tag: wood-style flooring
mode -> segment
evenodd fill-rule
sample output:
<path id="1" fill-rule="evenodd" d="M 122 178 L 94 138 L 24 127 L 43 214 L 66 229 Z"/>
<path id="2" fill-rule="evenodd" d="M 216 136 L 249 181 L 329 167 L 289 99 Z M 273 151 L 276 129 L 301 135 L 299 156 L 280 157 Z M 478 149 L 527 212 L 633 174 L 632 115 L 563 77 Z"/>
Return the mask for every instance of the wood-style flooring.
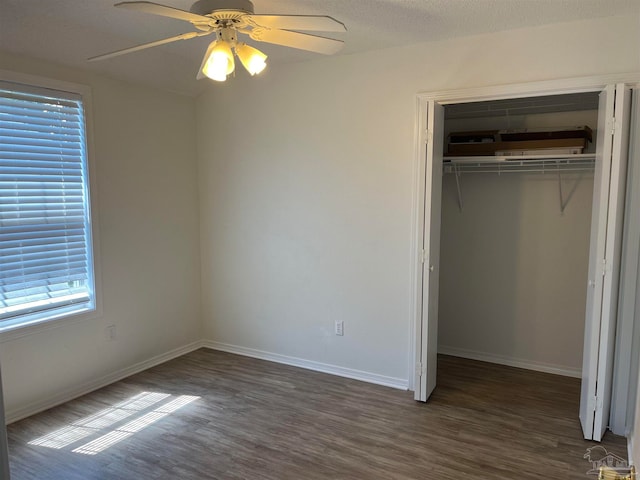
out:
<path id="1" fill-rule="evenodd" d="M 12 480 L 219 479 L 586 479 L 591 465 L 584 457 L 587 448 L 597 445 L 583 440 L 578 420 L 579 380 L 446 356 L 439 359 L 438 386 L 426 405 L 413 401 L 412 393 L 292 367 L 211 350 L 201 349 L 116 383 L 78 399 L 8 426 Z M 626 459 L 626 440 L 609 434 L 600 446 Z"/>

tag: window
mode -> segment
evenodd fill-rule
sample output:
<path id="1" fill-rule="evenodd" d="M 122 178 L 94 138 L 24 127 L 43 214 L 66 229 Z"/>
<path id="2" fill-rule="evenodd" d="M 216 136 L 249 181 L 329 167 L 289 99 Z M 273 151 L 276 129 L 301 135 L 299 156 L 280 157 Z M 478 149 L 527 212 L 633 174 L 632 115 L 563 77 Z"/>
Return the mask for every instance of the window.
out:
<path id="1" fill-rule="evenodd" d="M 95 302 L 88 175 L 83 97 L 78 94 L 0 81 L 0 331 L 62 317 L 70 314 L 95 310 Z"/>

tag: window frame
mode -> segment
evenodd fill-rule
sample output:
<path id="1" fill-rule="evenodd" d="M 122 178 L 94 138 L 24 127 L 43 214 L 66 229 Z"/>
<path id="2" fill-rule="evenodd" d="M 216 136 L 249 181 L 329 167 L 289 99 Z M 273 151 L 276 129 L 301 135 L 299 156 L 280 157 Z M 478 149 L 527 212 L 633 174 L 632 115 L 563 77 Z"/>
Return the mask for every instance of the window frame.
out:
<path id="1" fill-rule="evenodd" d="M 94 150 L 92 113 L 93 109 L 91 90 L 89 86 L 65 81 L 0 69 L 0 80 L 24 85 L 27 89 L 31 87 L 55 90 L 75 94 L 81 97 L 83 106 L 86 149 L 86 156 L 88 204 L 90 209 L 90 230 L 92 253 L 92 267 L 94 280 L 93 303 L 95 308 L 76 311 L 65 311 L 64 307 L 51 311 L 47 317 L 28 319 L 24 322 L 3 326 L 0 322 L 0 343 L 17 338 L 76 323 L 96 319 L 102 317 L 102 298 L 101 267 L 99 241 L 97 189 L 95 157 Z"/>

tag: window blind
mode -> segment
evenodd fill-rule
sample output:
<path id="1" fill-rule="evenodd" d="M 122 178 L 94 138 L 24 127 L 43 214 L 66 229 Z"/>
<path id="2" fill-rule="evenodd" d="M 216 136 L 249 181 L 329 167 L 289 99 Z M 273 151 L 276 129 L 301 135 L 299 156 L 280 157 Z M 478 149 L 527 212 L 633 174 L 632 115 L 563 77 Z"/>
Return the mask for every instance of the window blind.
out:
<path id="1" fill-rule="evenodd" d="M 56 315 L 60 310 L 75 311 L 69 306 L 93 307 L 93 276 L 84 115 L 81 95 L 31 87 L 0 81 L 0 327 L 18 322 L 36 313 Z"/>

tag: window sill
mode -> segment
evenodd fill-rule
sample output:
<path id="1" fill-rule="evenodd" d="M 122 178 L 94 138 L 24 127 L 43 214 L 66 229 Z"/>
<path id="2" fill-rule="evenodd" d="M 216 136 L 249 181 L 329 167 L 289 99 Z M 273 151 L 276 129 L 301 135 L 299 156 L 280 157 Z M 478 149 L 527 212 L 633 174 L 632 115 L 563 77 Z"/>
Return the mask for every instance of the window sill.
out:
<path id="1" fill-rule="evenodd" d="M 23 323 L 4 327 L 0 327 L 0 343 L 11 341 L 24 337 L 39 334 L 49 330 L 72 325 L 77 323 L 89 321 L 101 317 L 101 311 L 97 308 L 87 306 L 83 309 L 65 313 L 61 312 L 57 315 L 46 318 L 38 319 Z"/>

